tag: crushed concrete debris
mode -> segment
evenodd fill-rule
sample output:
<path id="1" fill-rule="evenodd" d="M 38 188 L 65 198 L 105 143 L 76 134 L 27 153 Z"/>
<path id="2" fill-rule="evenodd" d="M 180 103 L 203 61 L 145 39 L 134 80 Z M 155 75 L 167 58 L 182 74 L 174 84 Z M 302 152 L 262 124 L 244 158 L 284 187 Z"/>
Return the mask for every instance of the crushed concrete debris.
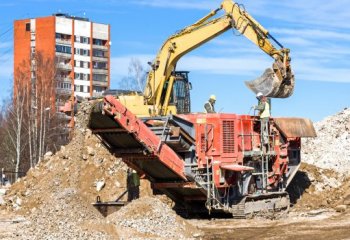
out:
<path id="1" fill-rule="evenodd" d="M 350 109 L 348 108 L 332 116 L 330 116 L 315 124 L 315 128 L 317 133 L 318 138 L 308 139 L 303 139 L 302 146 L 302 161 L 311 164 L 321 168 L 330 169 L 340 173 L 347 174 L 350 170 Z"/>
<path id="2" fill-rule="evenodd" d="M 105 183 L 104 179 L 100 180 L 99 180 L 95 182 L 96 189 L 99 193 L 105 185 Z"/>
<path id="3" fill-rule="evenodd" d="M 113 201 L 126 190 L 126 173 L 127 167 L 122 161 L 111 154 L 105 147 L 97 136 L 93 135 L 87 126 L 91 104 L 87 102 L 83 102 L 77 115 L 73 139 L 68 145 L 61 148 L 59 152 L 45 158 L 33 169 L 28 172 L 26 177 L 20 179 L 11 186 L 4 197 L 5 206 L 1 207 L 9 212 L 23 216 L 27 222 L 11 239 L 119 239 L 122 234 L 128 234 L 133 238 L 138 235 L 141 240 L 150 233 L 137 232 L 131 227 L 117 224 L 108 220 L 96 209 L 91 204 L 96 201 L 97 194 L 101 197 L 102 201 Z M 176 221 L 172 217 L 166 218 L 162 217 L 161 222 L 170 227 L 162 229 L 163 234 L 155 236 L 173 236 L 172 224 Z M 151 195 L 152 191 L 147 180 L 141 180 L 141 196 Z M 166 206 L 157 204 L 159 216 L 167 215 L 169 210 Z M 143 223 L 143 228 L 147 230 L 147 223 Z M 133 212 L 141 212 L 138 208 Z M 126 195 L 121 200 L 126 201 Z M 151 221 L 149 225 L 155 223 Z M 132 208 L 131 204 L 128 209 Z"/>
<path id="4" fill-rule="evenodd" d="M 348 174 L 350 171 L 350 109 L 346 109 L 319 122 L 314 124 L 318 136 L 314 138 L 302 140 L 302 156 L 301 154 L 302 164 L 300 170 L 292 182 L 288 189 L 293 203 L 295 203 L 294 210 L 305 210 L 323 208 L 332 208 L 336 209 L 340 205 L 347 205 L 344 197 L 350 195 L 350 178 Z"/>
<path id="5" fill-rule="evenodd" d="M 120 210 L 112 214 L 108 217 L 109 221 L 123 227 L 131 228 L 140 233 L 144 233 L 148 237 L 160 237 L 169 239 L 186 239 L 193 236 L 194 227 L 189 224 L 175 213 L 170 207 L 157 198 L 153 197 L 145 197 L 140 199 L 135 200 Z M 129 239 L 130 236 L 123 236 Z M 198 232 L 196 235 L 200 235 Z"/>

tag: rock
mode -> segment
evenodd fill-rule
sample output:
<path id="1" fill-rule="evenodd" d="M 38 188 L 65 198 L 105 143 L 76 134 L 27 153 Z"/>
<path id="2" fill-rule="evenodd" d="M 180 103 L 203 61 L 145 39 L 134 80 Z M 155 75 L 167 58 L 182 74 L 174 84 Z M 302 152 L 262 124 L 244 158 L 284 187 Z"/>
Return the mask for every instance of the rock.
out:
<path id="1" fill-rule="evenodd" d="M 19 207 L 20 206 L 22 205 L 22 199 L 18 197 L 17 196 L 16 203 Z"/>
<path id="2" fill-rule="evenodd" d="M 92 135 L 92 131 L 90 129 L 86 129 L 85 135 L 85 139 L 89 139 Z"/>
<path id="3" fill-rule="evenodd" d="M 88 155 L 93 156 L 95 155 L 95 151 L 92 147 L 88 146 L 86 148 Z"/>
<path id="4" fill-rule="evenodd" d="M 0 196 L 0 206 L 3 205 L 7 204 L 6 203 L 1 195 Z"/>
<path id="5" fill-rule="evenodd" d="M 99 166 L 104 162 L 104 158 L 94 158 L 94 162 L 96 166 Z"/>
<path id="6" fill-rule="evenodd" d="M 88 158 L 88 156 L 84 154 L 83 153 L 82 158 L 83 160 L 87 160 Z"/>
<path id="7" fill-rule="evenodd" d="M 335 210 L 338 212 L 345 212 L 345 211 L 347 208 L 347 206 L 345 205 L 339 205 L 335 207 Z"/>
<path id="8" fill-rule="evenodd" d="M 53 155 L 53 152 L 49 151 L 45 153 L 45 157 L 49 157 Z"/>
<path id="9" fill-rule="evenodd" d="M 192 235 L 194 238 L 198 238 L 201 237 L 201 234 L 199 233 L 195 233 Z"/>
<path id="10" fill-rule="evenodd" d="M 98 192 L 102 190 L 105 185 L 105 181 L 104 180 L 100 180 L 95 182 L 96 188 L 96 189 Z"/>
<path id="11" fill-rule="evenodd" d="M 5 195 L 7 190 L 2 188 L 0 190 L 0 196 L 3 195 Z"/>

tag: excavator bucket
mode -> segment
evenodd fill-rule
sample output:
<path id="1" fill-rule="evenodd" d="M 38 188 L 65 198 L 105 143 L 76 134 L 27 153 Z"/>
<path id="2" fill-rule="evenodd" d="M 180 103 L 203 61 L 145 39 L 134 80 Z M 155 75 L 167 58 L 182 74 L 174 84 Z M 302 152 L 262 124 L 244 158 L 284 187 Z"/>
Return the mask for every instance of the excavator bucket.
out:
<path id="1" fill-rule="evenodd" d="M 290 72 L 284 79 L 278 70 L 274 71 L 271 67 L 265 70 L 262 76 L 254 80 L 245 82 L 246 86 L 250 89 L 255 93 L 261 92 L 265 96 L 273 98 L 287 98 L 293 94 L 294 86 L 294 75 Z"/>

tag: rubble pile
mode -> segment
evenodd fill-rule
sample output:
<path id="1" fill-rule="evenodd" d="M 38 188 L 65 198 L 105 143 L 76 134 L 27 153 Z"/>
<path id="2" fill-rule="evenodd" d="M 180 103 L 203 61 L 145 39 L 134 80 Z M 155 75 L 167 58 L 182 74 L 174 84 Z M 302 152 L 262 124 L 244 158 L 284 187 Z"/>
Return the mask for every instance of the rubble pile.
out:
<path id="1" fill-rule="evenodd" d="M 113 201 L 126 190 L 126 174 L 127 166 L 121 161 L 110 153 L 97 136 L 93 134 L 87 127 L 91 105 L 88 101 L 80 104 L 80 109 L 76 117 L 76 124 L 72 141 L 55 154 L 47 154 L 35 168 L 30 170 L 26 176 L 13 184 L 4 197 L 6 210 L 24 216 L 27 222 L 17 233 L 18 239 L 118 239 L 122 227 L 109 221 L 91 205 L 99 194 L 102 201 Z M 151 191 L 147 180 L 141 180 L 141 196 L 149 195 Z M 169 209 L 161 205 L 158 209 L 160 215 L 167 215 Z M 122 232 L 133 232 L 132 228 L 126 227 Z M 173 220 L 169 218 L 161 221 L 169 221 L 173 224 Z M 168 230 L 162 229 L 165 237 Z M 125 195 L 121 200 L 127 200 Z M 132 204 L 128 209 L 132 209 Z"/>
<path id="2" fill-rule="evenodd" d="M 111 222 L 115 223 L 120 226 L 134 229 L 137 233 L 143 233 L 145 237 L 149 237 L 153 238 L 158 237 L 174 239 L 185 239 L 192 236 L 193 226 L 189 225 L 185 220 L 178 216 L 176 214 L 170 207 L 157 198 L 153 197 L 145 197 L 140 199 L 139 199 L 132 202 L 118 211 L 110 215 L 108 218 Z M 125 235 L 124 238 L 130 238 L 130 235 Z"/>
<path id="3" fill-rule="evenodd" d="M 319 122 L 314 124 L 317 134 L 317 138 L 303 139 L 302 146 L 302 156 L 301 154 L 302 164 L 300 170 L 293 180 L 288 190 L 292 200 L 297 204 L 293 207 L 296 210 L 326 208 L 336 208 L 341 205 L 347 205 L 350 209 L 350 201 L 346 200 L 350 198 L 350 178 L 348 173 L 350 172 L 350 109 L 344 109 L 344 110 Z"/>
<path id="4" fill-rule="evenodd" d="M 316 134 L 317 132 L 317 138 L 309 139 L 304 139 L 302 147 L 302 156 L 303 162 L 309 163 L 321 168 L 330 169 L 340 173 L 349 173 L 350 169 L 350 109 L 346 108 L 344 110 L 332 116 L 330 116 L 315 124 Z"/>
<path id="5" fill-rule="evenodd" d="M 81 199 L 75 188 L 67 188 L 61 190 L 58 192 L 53 192 L 51 198 L 54 203 L 50 203 L 38 206 L 38 208 L 33 208 L 27 219 L 28 223 L 19 231 L 19 236 L 30 236 L 30 239 L 113 239 L 113 237 L 118 237 L 116 229 L 112 234 L 105 231 L 106 225 L 98 229 L 91 229 L 91 226 L 98 225 L 104 225 L 105 221 L 98 212 L 92 208 L 87 202 Z"/>

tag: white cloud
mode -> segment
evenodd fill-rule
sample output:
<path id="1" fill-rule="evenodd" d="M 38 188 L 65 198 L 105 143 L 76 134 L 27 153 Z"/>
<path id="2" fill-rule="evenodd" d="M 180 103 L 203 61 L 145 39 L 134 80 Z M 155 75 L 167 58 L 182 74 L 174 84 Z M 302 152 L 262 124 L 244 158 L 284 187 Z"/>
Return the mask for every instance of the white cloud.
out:
<path id="1" fill-rule="evenodd" d="M 324 1 L 314 0 L 277 1 L 263 0 L 258 1 L 254 0 L 236 1 L 244 4 L 247 11 L 249 13 L 253 16 L 262 17 L 273 20 L 278 20 L 278 23 L 285 22 L 294 23 L 300 25 L 312 25 L 324 27 L 346 28 L 349 29 L 350 11 L 348 10 L 349 0 L 335 0 L 327 2 Z M 176 9 L 201 10 L 205 10 L 209 11 L 218 8 L 222 1 L 220 0 L 205 0 L 201 1 L 195 0 L 179 0 L 175 1 L 157 0 L 133 0 L 132 3 L 138 5 L 162 8 Z"/>
<path id="2" fill-rule="evenodd" d="M 219 0 L 211 1 L 206 0 L 208 1 L 189 0 L 185 1 L 181 0 L 174 1 L 156 0 L 135 0 L 137 1 L 132 1 L 132 3 L 139 5 L 155 7 L 164 8 L 188 9 L 208 10 L 209 11 L 212 9 L 216 8 L 220 5 L 220 1 Z"/>
<path id="3" fill-rule="evenodd" d="M 296 60 L 293 64 L 296 76 L 296 81 L 301 80 L 321 81 L 330 82 L 337 82 L 350 83 L 350 69 L 346 67 L 329 67 L 326 65 L 320 65 L 317 61 L 303 60 Z"/>
<path id="4" fill-rule="evenodd" d="M 294 36 L 292 37 L 298 36 L 298 38 L 308 39 L 327 40 L 327 41 L 334 40 L 350 41 L 350 32 L 348 33 L 339 30 L 335 31 L 320 29 L 315 28 L 311 29 L 299 28 L 301 29 L 292 28 L 294 29 L 288 28 L 269 28 L 270 32 L 274 32 L 279 34 L 277 35 L 281 35 Z"/>
<path id="5" fill-rule="evenodd" d="M 185 57 L 180 60 L 177 67 L 178 70 L 196 71 L 205 74 L 242 76 L 249 80 L 254 79 L 260 76 L 266 68 L 271 67 L 273 60 L 268 58 L 251 55 L 252 56 L 238 57 L 214 57 L 192 56 Z M 332 68 L 320 64 L 317 61 L 298 59 L 292 63 L 293 69 L 296 75 L 296 81 L 306 80 L 313 81 L 340 82 L 350 83 L 350 69 L 345 67 Z M 153 55 L 127 55 L 125 56 L 112 58 L 112 80 L 114 81 L 118 80 L 127 75 L 128 67 L 131 58 L 137 58 L 142 62 L 147 70 L 147 62 L 153 59 Z"/>
<path id="6" fill-rule="evenodd" d="M 328 1 L 310 0 L 306 1 L 302 0 L 286 1 L 273 1 L 261 0 L 259 5 L 254 4 L 258 1 L 251 0 L 247 0 L 246 3 L 248 10 L 252 8 L 252 15 L 257 16 L 261 16 L 267 18 L 280 21 L 276 23 L 287 22 L 293 23 L 297 25 L 310 27 L 315 26 L 319 26 L 323 28 L 329 27 L 336 28 L 345 28 L 349 29 L 350 27 L 348 23 L 350 19 L 350 13 L 348 9 L 349 0 L 338 0 Z"/>

